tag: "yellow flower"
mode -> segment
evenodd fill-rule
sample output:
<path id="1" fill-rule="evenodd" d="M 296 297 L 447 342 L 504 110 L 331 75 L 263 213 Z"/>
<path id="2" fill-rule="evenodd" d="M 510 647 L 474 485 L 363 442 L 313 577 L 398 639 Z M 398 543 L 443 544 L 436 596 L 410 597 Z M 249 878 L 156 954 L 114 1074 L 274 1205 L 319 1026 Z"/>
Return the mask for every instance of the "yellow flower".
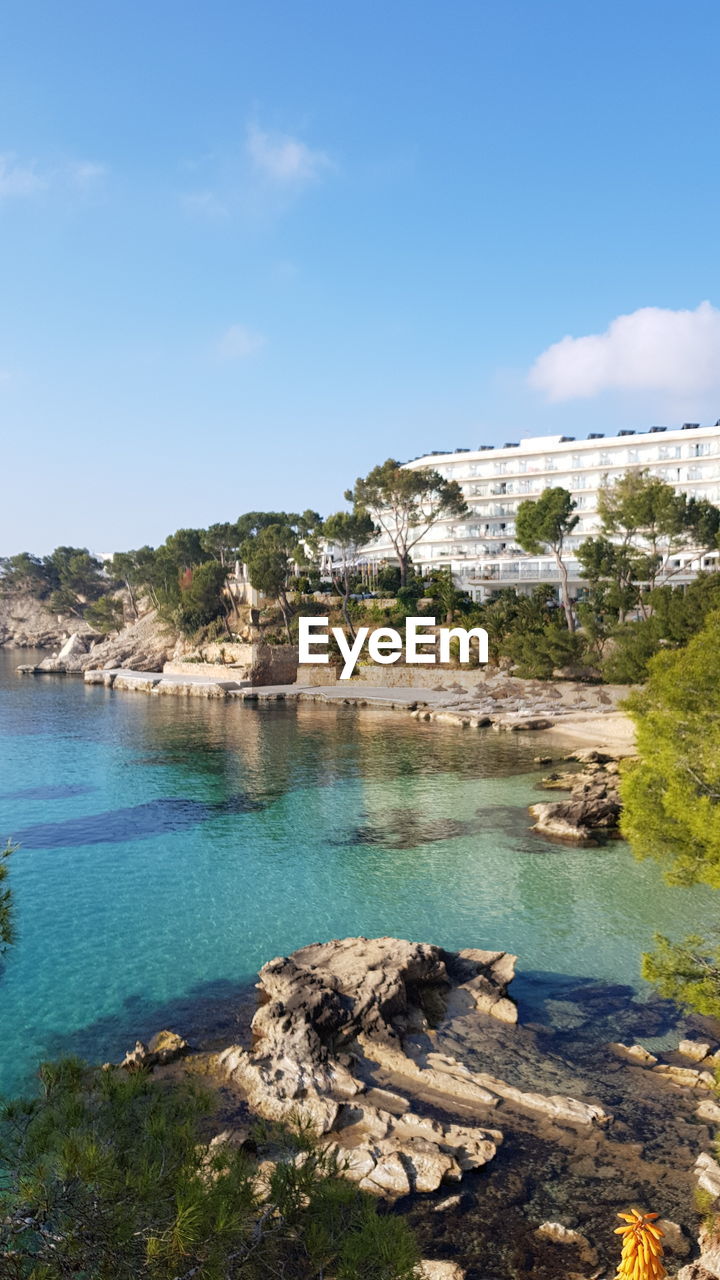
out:
<path id="1" fill-rule="evenodd" d="M 621 1260 L 616 1273 L 616 1280 L 662 1280 L 667 1274 L 662 1260 L 663 1256 L 662 1239 L 664 1234 L 654 1221 L 660 1216 L 656 1213 L 644 1213 L 634 1208 L 627 1213 L 620 1213 L 616 1215 L 626 1224 L 615 1229 L 615 1233 L 623 1236 Z"/>

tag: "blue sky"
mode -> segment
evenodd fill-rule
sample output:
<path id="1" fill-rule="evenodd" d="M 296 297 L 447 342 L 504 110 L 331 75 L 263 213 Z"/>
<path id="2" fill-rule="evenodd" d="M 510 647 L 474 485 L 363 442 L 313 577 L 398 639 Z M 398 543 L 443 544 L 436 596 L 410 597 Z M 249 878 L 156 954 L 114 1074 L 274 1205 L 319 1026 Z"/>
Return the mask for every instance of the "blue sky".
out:
<path id="1" fill-rule="evenodd" d="M 576 433 L 720 417 L 717 57 L 720 11 L 715 1 L 451 0 L 447 3 L 304 0 L 91 2 L 6 0 L 0 11 L 0 422 L 3 481 L 0 554 L 73 542 L 102 552 L 161 540 L 176 527 L 234 518 L 247 508 L 338 509 L 346 485 L 381 459 L 547 432 Z"/>

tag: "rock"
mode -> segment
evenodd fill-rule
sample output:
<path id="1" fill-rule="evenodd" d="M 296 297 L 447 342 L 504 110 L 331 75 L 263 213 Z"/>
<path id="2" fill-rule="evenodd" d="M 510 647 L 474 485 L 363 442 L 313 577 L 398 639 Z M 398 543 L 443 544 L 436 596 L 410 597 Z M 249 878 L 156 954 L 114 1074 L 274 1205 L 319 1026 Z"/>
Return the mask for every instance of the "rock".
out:
<path id="1" fill-rule="evenodd" d="M 558 1222 L 546 1221 L 537 1228 L 534 1234 L 541 1239 L 546 1239 L 554 1243 L 577 1248 L 580 1253 L 581 1260 L 589 1265 L 593 1265 L 597 1262 L 598 1256 L 596 1249 L 592 1246 L 586 1236 L 576 1230 L 569 1228 Z"/>
<path id="2" fill-rule="evenodd" d="M 83 638 L 79 634 L 75 633 L 66 640 L 57 656 L 59 660 L 64 660 L 88 652 L 88 647 Z"/>
<path id="3" fill-rule="evenodd" d="M 678 1052 L 683 1056 L 697 1062 L 701 1062 L 711 1054 L 711 1045 L 707 1042 L 688 1039 L 682 1039 L 678 1046 Z"/>
<path id="4" fill-rule="evenodd" d="M 148 1047 L 144 1042 L 137 1040 L 133 1050 L 127 1052 L 120 1065 L 120 1067 L 130 1072 L 147 1069 L 150 1063 L 151 1055 Z"/>
<path id="5" fill-rule="evenodd" d="M 663 1248 L 678 1257 L 685 1257 L 691 1252 L 691 1243 L 684 1233 L 681 1226 L 673 1221 L 664 1218 L 657 1220 L 656 1226 L 664 1233 Z"/>
<path id="6" fill-rule="evenodd" d="M 448 1261 L 438 1261 L 423 1259 L 419 1264 L 418 1274 L 419 1280 L 465 1280 L 466 1272 L 459 1264 Z"/>
<path id="7" fill-rule="evenodd" d="M 537 804 L 530 807 L 530 813 L 536 820 L 532 830 L 545 835 L 579 844 L 596 844 L 595 836 L 606 838 L 617 835 L 620 812 L 619 783 L 616 766 L 606 763 L 610 757 L 596 751 L 573 753 L 568 759 L 578 759 L 587 767 L 580 773 L 554 774 L 543 780 L 543 786 L 550 789 L 568 789 L 571 793 L 570 798 L 561 802 Z"/>
<path id="8" fill-rule="evenodd" d="M 627 1046 L 618 1042 L 610 1042 L 607 1047 L 617 1056 L 622 1058 L 627 1061 L 643 1066 L 653 1066 L 658 1063 L 658 1059 L 642 1046 L 638 1044 Z"/>
<path id="9" fill-rule="evenodd" d="M 696 1109 L 696 1113 L 699 1118 L 707 1122 L 714 1124 L 720 1124 L 720 1104 L 712 1100 L 708 1099 L 699 1103 Z"/>
<path id="10" fill-rule="evenodd" d="M 711 1089 L 715 1086 L 715 1080 L 713 1074 L 709 1071 L 683 1067 L 672 1064 L 659 1064 L 652 1068 L 654 1072 L 663 1075 L 678 1087 Z"/>
<path id="11" fill-rule="evenodd" d="M 698 1156 L 694 1168 L 695 1177 L 699 1187 L 715 1200 L 720 1199 L 720 1166 L 716 1160 L 704 1151 Z"/>
<path id="12" fill-rule="evenodd" d="M 536 716 L 517 720 L 506 726 L 512 731 L 538 731 L 552 728 L 555 722 L 551 719 Z"/>
<path id="13" fill-rule="evenodd" d="M 360 1188 L 374 1193 L 381 1192 L 390 1193 L 393 1197 L 408 1194 L 411 1189 L 410 1177 L 404 1163 L 398 1153 L 391 1153 L 380 1160 L 370 1174 L 361 1181 Z"/>
<path id="14" fill-rule="evenodd" d="M 677 1280 L 720 1280 L 720 1246 L 717 1246 L 703 1253 L 699 1259 L 680 1269 L 677 1275 Z"/>
<path id="15" fill-rule="evenodd" d="M 141 1041 L 137 1041 L 133 1050 L 127 1052 L 119 1066 L 128 1071 L 151 1070 L 156 1066 L 171 1062 L 189 1052 L 189 1046 L 186 1041 L 175 1032 L 164 1030 L 157 1033 L 151 1040 L 149 1046 Z"/>
<path id="16" fill-rule="evenodd" d="M 162 1030 L 154 1035 L 150 1041 L 148 1047 L 150 1052 L 155 1058 L 157 1064 L 165 1064 L 175 1060 L 189 1052 L 190 1045 L 177 1033 L 167 1030 Z"/>
<path id="17" fill-rule="evenodd" d="M 434 1212 L 440 1213 L 444 1212 L 453 1211 L 461 1207 L 463 1198 L 461 1194 L 454 1194 L 443 1199 L 435 1204 L 434 1208 Z"/>

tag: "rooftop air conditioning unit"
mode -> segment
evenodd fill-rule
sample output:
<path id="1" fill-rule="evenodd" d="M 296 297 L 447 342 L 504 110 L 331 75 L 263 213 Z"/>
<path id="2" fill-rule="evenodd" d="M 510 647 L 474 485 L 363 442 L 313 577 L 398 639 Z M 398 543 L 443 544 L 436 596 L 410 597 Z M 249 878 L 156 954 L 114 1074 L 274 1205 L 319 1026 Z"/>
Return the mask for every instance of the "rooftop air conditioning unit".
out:
<path id="1" fill-rule="evenodd" d="M 618 431 L 618 436 L 630 436 L 636 434 L 635 429 L 622 429 Z"/>
<path id="2" fill-rule="evenodd" d="M 690 429 L 695 429 L 699 428 L 700 424 L 698 423 L 684 423 L 682 427 L 683 430 Z"/>
<path id="3" fill-rule="evenodd" d="M 664 426 L 654 426 L 649 429 L 650 433 L 656 433 L 665 432 L 668 428 Z"/>
<path id="4" fill-rule="evenodd" d="M 588 438 L 589 440 L 600 439 L 605 438 L 603 433 L 589 433 Z"/>
<path id="5" fill-rule="evenodd" d="M 502 448 L 514 448 L 519 447 L 519 442 L 505 442 Z"/>
<path id="6" fill-rule="evenodd" d="M 565 436 L 564 435 L 560 437 L 560 443 L 569 442 L 574 442 L 576 438 L 575 437 Z"/>

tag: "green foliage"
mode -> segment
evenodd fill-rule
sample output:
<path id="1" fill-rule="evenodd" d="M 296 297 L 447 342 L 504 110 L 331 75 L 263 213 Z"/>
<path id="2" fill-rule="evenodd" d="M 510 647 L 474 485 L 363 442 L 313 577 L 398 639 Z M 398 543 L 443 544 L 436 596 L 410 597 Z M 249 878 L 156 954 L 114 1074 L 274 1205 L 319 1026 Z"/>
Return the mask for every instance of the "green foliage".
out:
<path id="1" fill-rule="evenodd" d="M 602 487 L 598 495 L 598 512 L 601 519 L 603 535 L 619 546 L 616 573 L 636 583 L 647 582 L 652 588 L 664 559 L 693 540 L 695 536 L 709 536 L 713 522 L 709 504 L 694 500 L 691 508 L 685 494 L 676 494 L 673 487 L 646 471 L 636 472 L 629 471 L 613 482 Z"/>
<path id="2" fill-rule="evenodd" d="M 287 597 L 290 578 L 295 567 L 304 560 L 298 529 L 291 521 L 294 517 L 286 516 L 277 522 L 264 525 L 243 541 L 241 548 L 241 554 L 246 564 L 252 585 L 270 599 L 277 601 L 282 614 L 288 640 L 290 640 L 290 620 L 294 612 Z"/>
<path id="3" fill-rule="evenodd" d="M 621 684 L 641 684 L 647 677 L 650 660 L 660 651 L 661 641 L 656 620 L 652 617 L 624 624 L 614 630 L 611 644 L 602 664 L 602 675 L 607 682 Z"/>
<path id="4" fill-rule="evenodd" d="M 355 634 L 348 607 L 348 603 L 351 587 L 351 576 L 357 565 L 361 548 L 375 532 L 375 526 L 371 517 L 364 511 L 347 512 L 339 511 L 326 518 L 323 528 L 323 535 L 340 553 L 338 566 L 333 568 L 332 576 L 333 586 L 342 596 L 342 610 L 344 619 L 353 640 Z"/>
<path id="5" fill-rule="evenodd" d="M 637 727 L 639 759 L 628 766 L 622 781 L 623 816 L 621 828 L 639 856 L 653 856 L 665 862 L 671 883 L 689 884 L 701 881 L 720 888 L 720 609 L 709 614 L 704 627 L 682 650 L 660 652 L 650 661 L 648 684 L 629 698 L 627 705 Z"/>
<path id="6" fill-rule="evenodd" d="M 0 1243 L 7 1280 L 63 1280 L 71 1275 L 93 1280 L 169 1280 L 173 1277 L 203 1276 L 203 1280 L 259 1280 L 275 1274 L 290 1280 L 316 1280 L 333 1274 L 339 1280 L 410 1280 L 418 1258 L 414 1240 L 401 1219 L 377 1216 L 375 1202 L 339 1177 L 333 1161 L 318 1149 L 307 1131 L 285 1136 L 275 1129 L 257 1136 L 277 1163 L 266 1190 L 256 1180 L 256 1162 L 246 1151 L 228 1144 L 208 1144 L 211 1098 L 188 1082 L 165 1084 L 144 1074 L 94 1070 L 73 1059 L 41 1067 L 41 1097 L 8 1105 L 0 1117 L 0 1152 L 5 1172 L 0 1188 Z"/>
<path id="7" fill-rule="evenodd" d="M 575 633 L 570 632 L 556 617 L 539 629 L 519 631 L 508 637 L 504 652 L 515 662 L 514 674 L 523 678 L 550 679 L 556 669 L 577 665 L 583 662 L 585 655 L 584 640 Z"/>
<path id="8" fill-rule="evenodd" d="M 633 554 L 627 546 L 614 543 L 604 533 L 583 542 L 577 552 L 577 558 L 596 601 L 602 601 L 602 612 L 606 619 L 606 625 L 624 618 L 629 611 L 637 606 L 640 596 L 639 582 L 644 581 L 648 575 L 647 557 Z"/>
<path id="9" fill-rule="evenodd" d="M 123 604 L 121 600 L 108 594 L 88 606 L 85 611 L 85 619 L 99 632 L 106 634 L 119 630 L 123 626 L 124 616 Z"/>
<path id="10" fill-rule="evenodd" d="M 398 558 L 401 586 L 406 585 L 410 554 L 413 547 L 438 520 L 445 517 L 466 515 L 468 509 L 459 483 L 445 479 L 437 471 L 425 468 L 405 469 L 395 459 L 389 459 L 371 470 L 366 477 L 357 479 L 353 489 L 346 491 L 345 498 L 354 504 L 356 512 L 367 515 L 388 534 Z"/>
<path id="11" fill-rule="evenodd" d="M 561 595 L 568 631 L 574 631 L 575 623 L 569 593 L 567 568 L 562 558 L 562 551 L 566 537 L 570 535 L 577 525 L 579 517 L 573 514 L 577 506 L 569 492 L 561 487 L 546 488 L 537 500 L 526 500 L 519 504 L 516 519 L 516 537 L 520 546 L 531 554 L 539 554 L 548 549 L 554 556 L 560 576 Z"/>
<path id="12" fill-rule="evenodd" d="M 559 551 L 562 547 L 565 537 L 571 533 L 578 523 L 579 517 L 572 514 L 577 507 L 568 491 L 560 487 L 546 488 L 537 500 L 528 499 L 520 503 L 517 511 L 516 528 L 517 541 L 529 554 L 540 554 L 549 547 L 553 551 Z"/>
<path id="13" fill-rule="evenodd" d="M 54 584 L 45 561 L 28 552 L 23 552 L 16 555 L 0 559 L 0 583 L 1 587 L 26 591 L 40 599 L 46 596 Z"/>
<path id="14" fill-rule="evenodd" d="M 50 607 L 59 612 L 69 611 L 82 616 L 84 606 L 97 599 L 107 590 L 109 584 L 102 572 L 102 562 L 91 555 L 86 548 L 58 547 L 44 562 L 54 589 L 50 597 Z"/>
<path id="15" fill-rule="evenodd" d="M 82 617 L 86 604 L 98 599 L 111 585 L 103 572 L 102 562 L 89 554 L 88 549 L 62 546 L 41 559 L 27 552 L 0 560 L 0 582 L 3 586 L 25 591 L 42 600 L 49 598 L 50 607 L 59 612 L 72 612 Z"/>
<path id="16" fill-rule="evenodd" d="M 387 597 L 396 596 L 401 584 L 401 576 L 400 569 L 398 565 L 388 563 L 379 566 L 376 579 L 377 590 L 383 595 Z"/>
<path id="17" fill-rule="evenodd" d="M 713 945 L 698 935 L 690 935 L 679 943 L 674 943 L 663 935 L 655 935 L 655 951 L 643 955 L 642 976 L 654 984 L 663 996 L 709 1017 L 720 1018 L 720 944 Z"/>
<path id="18" fill-rule="evenodd" d="M 226 580 L 226 569 L 219 561 L 212 560 L 199 564 L 188 572 L 187 580 L 182 582 L 180 592 L 180 599 L 176 617 L 178 626 L 186 634 L 191 635 L 199 629 L 215 621 L 225 610 L 224 598 L 223 594 Z"/>
<path id="19" fill-rule="evenodd" d="M 472 609 L 472 602 L 469 596 L 456 588 L 450 567 L 442 569 L 433 570 L 425 584 L 425 594 L 431 598 L 436 609 L 441 618 L 449 625 L 457 613 L 466 613 Z"/>
<path id="20" fill-rule="evenodd" d="M 4 883 L 8 876 L 8 860 L 18 847 L 8 840 L 4 849 L 0 849 L 0 955 L 10 946 L 14 939 L 14 932 L 12 912 L 12 896 L 10 888 Z"/>
<path id="21" fill-rule="evenodd" d="M 702 627 L 710 612 L 720 607 L 720 575 L 713 573 L 701 574 L 686 587 L 674 587 L 668 584 L 655 588 L 645 596 L 647 616 L 631 623 L 626 623 L 614 629 L 612 644 L 602 666 L 603 676 L 608 682 L 634 684 L 643 682 L 647 678 L 650 660 L 664 648 L 677 648 L 686 644 Z"/>

